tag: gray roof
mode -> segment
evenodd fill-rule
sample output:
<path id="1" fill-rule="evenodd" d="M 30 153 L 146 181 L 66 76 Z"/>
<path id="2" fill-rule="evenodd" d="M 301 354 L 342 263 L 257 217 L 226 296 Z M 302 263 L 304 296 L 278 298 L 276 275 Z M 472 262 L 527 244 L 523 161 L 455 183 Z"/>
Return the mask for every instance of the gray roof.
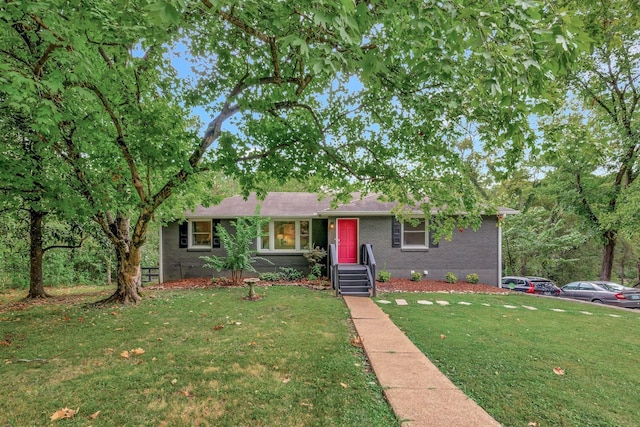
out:
<path id="1" fill-rule="evenodd" d="M 193 211 L 187 211 L 186 216 L 191 218 L 195 217 L 218 218 L 231 218 L 253 216 L 256 212 L 257 205 L 260 205 L 260 215 L 271 217 L 313 217 L 318 216 L 318 212 L 330 207 L 330 199 L 319 200 L 319 196 L 313 193 L 293 192 L 273 192 L 267 194 L 264 200 L 258 200 L 255 193 L 251 193 L 246 200 L 241 196 L 234 196 L 224 199 L 220 204 L 208 207 L 202 207 L 200 206 Z"/>
<path id="2" fill-rule="evenodd" d="M 354 194 L 351 202 L 339 205 L 331 209 L 331 196 L 320 200 L 321 196 L 315 193 L 297 192 L 272 192 L 267 194 L 264 200 L 258 200 L 254 192 L 246 200 L 241 196 L 233 196 L 225 199 L 217 205 L 206 207 L 199 206 L 193 211 L 187 211 L 186 216 L 190 218 L 232 218 L 252 216 L 256 213 L 256 208 L 260 204 L 260 215 L 265 217 L 296 218 L 327 217 L 351 215 L 352 216 L 390 215 L 393 208 L 397 206 L 397 202 L 385 202 L 378 200 L 379 194 L 369 194 L 362 197 L 358 194 Z M 507 208 L 499 208 L 497 213 L 505 215 L 518 213 L 518 211 Z M 414 208 L 413 213 L 422 214 L 421 210 Z"/>

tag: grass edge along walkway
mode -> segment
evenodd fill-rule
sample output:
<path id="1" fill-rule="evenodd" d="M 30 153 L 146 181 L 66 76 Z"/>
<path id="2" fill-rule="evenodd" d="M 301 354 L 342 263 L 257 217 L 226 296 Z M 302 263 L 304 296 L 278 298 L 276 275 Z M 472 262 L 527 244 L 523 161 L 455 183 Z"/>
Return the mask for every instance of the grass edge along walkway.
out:
<path id="1" fill-rule="evenodd" d="M 388 400 L 402 425 L 407 427 L 428 426 L 438 427 L 461 426 L 501 426 L 488 413 L 463 393 L 436 368 L 426 357 L 370 298 L 344 296 L 344 299 L 351 312 L 351 316 L 368 358 Z"/>

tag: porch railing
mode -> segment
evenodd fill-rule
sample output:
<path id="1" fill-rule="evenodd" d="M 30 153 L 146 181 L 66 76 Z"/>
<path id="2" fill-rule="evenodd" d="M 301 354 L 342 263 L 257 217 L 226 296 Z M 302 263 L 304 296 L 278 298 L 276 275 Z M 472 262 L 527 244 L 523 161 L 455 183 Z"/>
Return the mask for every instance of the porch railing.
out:
<path id="1" fill-rule="evenodd" d="M 369 281 L 371 288 L 373 297 L 377 296 L 376 295 L 376 263 L 375 258 L 373 253 L 373 249 L 371 244 L 363 244 L 361 247 L 361 264 L 368 266 L 367 273 L 369 277 Z"/>
<path id="2" fill-rule="evenodd" d="M 360 264 L 367 266 L 367 273 L 368 285 L 371 290 L 374 297 L 377 295 L 376 282 L 376 263 L 371 244 L 363 244 L 360 248 Z M 339 267 L 337 253 L 337 248 L 336 244 L 329 244 L 329 262 L 330 280 L 332 288 L 336 292 L 337 296 L 340 292 L 339 273 Z"/>
<path id="3" fill-rule="evenodd" d="M 337 251 L 336 244 L 329 244 L 329 255 L 330 265 L 329 267 L 331 284 L 333 289 L 337 292 L 338 290 L 338 264 Z"/>

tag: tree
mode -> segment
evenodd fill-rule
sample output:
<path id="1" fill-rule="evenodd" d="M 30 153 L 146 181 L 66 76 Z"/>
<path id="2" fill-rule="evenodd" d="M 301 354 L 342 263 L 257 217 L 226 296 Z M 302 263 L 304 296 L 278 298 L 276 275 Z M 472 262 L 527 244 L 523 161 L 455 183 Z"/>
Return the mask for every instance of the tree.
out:
<path id="1" fill-rule="evenodd" d="M 620 202 L 625 192 L 632 190 L 639 171 L 638 154 L 640 147 L 640 136 L 638 107 L 640 96 L 636 86 L 640 73 L 640 53 L 637 48 L 639 40 L 640 21 L 637 1 L 607 1 L 585 3 L 567 0 L 568 7 L 576 8 L 585 19 L 586 28 L 594 42 L 593 52 L 583 54 L 575 70 L 568 75 L 569 88 L 584 102 L 578 107 L 588 117 L 571 119 L 563 116 L 555 117 L 562 126 L 569 125 L 571 134 L 554 125 L 556 136 L 551 138 L 556 143 L 563 134 L 568 134 L 570 141 L 563 143 L 563 151 L 577 153 L 586 152 L 592 157 L 586 157 L 577 170 L 574 166 L 572 187 L 578 194 L 575 206 L 599 232 L 603 243 L 603 250 L 600 279 L 610 280 L 613 269 L 615 248 L 620 230 Z M 598 180 L 604 175 L 606 191 L 588 187 L 588 181 Z M 593 146 L 583 146 L 585 141 L 593 142 Z M 600 141 L 593 137 L 594 132 L 600 136 Z M 580 132 L 584 138 L 574 138 Z M 592 161 L 593 157 L 599 160 L 595 165 Z M 577 156 L 570 156 L 578 163 Z"/>
<path id="2" fill-rule="evenodd" d="M 541 275 L 558 280 L 558 273 L 564 266 L 577 261 L 567 256 L 571 251 L 583 243 L 588 237 L 573 228 L 568 227 L 562 217 L 547 211 L 541 207 L 534 207 L 517 215 L 507 217 L 504 221 L 504 240 L 506 272 L 513 275 Z"/>
<path id="3" fill-rule="evenodd" d="M 458 138 L 456 123 L 476 122 L 479 134 L 492 147 L 509 141 L 516 153 L 533 137 L 526 124 L 532 98 L 539 99 L 538 106 L 549 105 L 545 92 L 551 74 L 564 72 L 580 41 L 579 21 L 566 11 L 556 10 L 553 3 L 483 4 L 468 5 L 453 1 L 423 4 L 406 0 L 390 3 L 344 1 L 219 3 L 208 1 L 86 1 L 80 9 L 62 0 L 9 3 L 2 11 L 0 101 L 3 107 L 20 107 L 40 139 L 59 155 L 72 171 L 72 187 L 85 198 L 90 213 L 116 249 L 118 268 L 118 288 L 109 301 L 139 302 L 141 249 L 151 221 L 172 195 L 192 191 L 193 176 L 208 170 L 237 178 L 244 191 L 265 192 L 260 180 L 266 175 L 282 182 L 314 176 L 317 187 L 335 191 L 344 199 L 352 190 L 379 191 L 403 203 L 430 198 L 424 209 L 440 205 L 446 213 L 477 212 L 474 188 L 462 173 L 460 158 L 449 145 Z M 170 61 L 170 54 L 183 47 L 195 67 L 194 84 L 179 78 Z M 191 107 L 204 106 L 213 117 L 200 137 L 189 117 Z M 232 123 L 234 132 L 224 129 Z"/>
<path id="4" fill-rule="evenodd" d="M 64 209 L 65 204 L 73 203 L 73 197 L 69 192 L 69 187 L 58 177 L 64 165 L 47 150 L 43 143 L 27 126 L 28 120 L 16 111 L 0 118 L 0 131 L 4 149 L 0 162 L 0 192 L 3 196 L 0 210 L 21 210 L 27 212 L 29 227 L 29 290 L 26 299 L 42 298 L 49 297 L 44 288 L 43 275 L 43 259 L 47 250 L 63 248 L 67 249 L 78 248 L 84 238 L 74 233 L 79 228 L 68 226 L 69 233 L 58 234 L 53 244 L 45 246 L 44 242 L 45 226 L 45 217 L 59 216 Z"/>

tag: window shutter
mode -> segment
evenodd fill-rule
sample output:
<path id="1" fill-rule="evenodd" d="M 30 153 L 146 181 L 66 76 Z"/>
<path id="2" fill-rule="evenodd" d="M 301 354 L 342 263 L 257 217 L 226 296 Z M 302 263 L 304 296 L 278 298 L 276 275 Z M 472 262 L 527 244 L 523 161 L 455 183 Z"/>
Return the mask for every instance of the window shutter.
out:
<path id="1" fill-rule="evenodd" d="M 392 247 L 395 248 L 399 248 L 401 247 L 402 237 L 402 231 L 401 224 L 396 218 L 392 218 Z"/>
<path id="2" fill-rule="evenodd" d="M 434 239 L 435 237 L 435 233 L 433 230 L 429 229 L 429 247 L 432 248 L 437 248 L 439 247 L 439 243 L 435 243 Z"/>
<path id="3" fill-rule="evenodd" d="M 179 248 L 187 248 L 188 246 L 188 221 L 179 224 Z"/>
<path id="4" fill-rule="evenodd" d="M 219 219 L 212 219 L 212 247 L 215 248 L 221 248 L 220 239 L 217 233 L 217 225 L 221 224 Z"/>

